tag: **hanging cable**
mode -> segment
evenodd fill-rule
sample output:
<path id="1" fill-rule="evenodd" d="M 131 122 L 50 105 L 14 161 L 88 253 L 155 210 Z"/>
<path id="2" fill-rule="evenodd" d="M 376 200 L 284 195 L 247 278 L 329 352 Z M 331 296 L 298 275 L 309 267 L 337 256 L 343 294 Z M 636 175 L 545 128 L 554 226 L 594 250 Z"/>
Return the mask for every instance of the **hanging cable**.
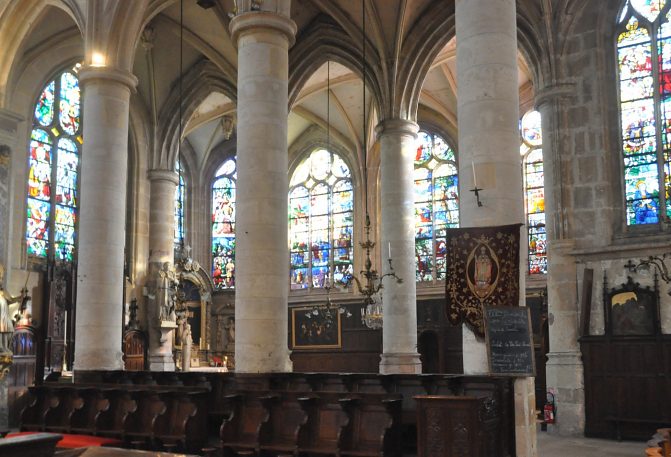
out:
<path id="1" fill-rule="evenodd" d="M 364 178 L 365 210 L 366 226 L 370 225 L 368 209 L 368 187 L 367 164 L 367 133 L 366 110 L 366 42 L 365 29 L 366 25 L 365 4 L 365 0 L 362 0 L 362 67 L 363 101 L 363 154 Z"/>
<path id="2" fill-rule="evenodd" d="M 185 189 L 182 186 L 182 168 L 181 147 L 183 131 L 183 109 L 182 105 L 183 99 L 183 33 L 184 26 L 183 25 L 184 5 L 183 0 L 180 0 L 180 36 L 179 59 L 179 85 L 178 89 L 179 93 L 179 116 L 178 139 L 178 157 L 177 161 L 178 165 L 178 194 L 181 213 L 178 219 L 178 227 L 180 238 L 180 250 L 184 251 L 184 195 L 183 193 Z"/>

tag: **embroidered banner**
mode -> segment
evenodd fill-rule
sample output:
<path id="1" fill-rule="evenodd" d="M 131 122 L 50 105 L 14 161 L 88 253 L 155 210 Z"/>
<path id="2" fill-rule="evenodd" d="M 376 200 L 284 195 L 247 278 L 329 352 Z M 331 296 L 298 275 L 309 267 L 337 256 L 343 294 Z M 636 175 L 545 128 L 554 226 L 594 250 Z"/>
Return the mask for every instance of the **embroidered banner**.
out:
<path id="1" fill-rule="evenodd" d="M 519 262 L 520 224 L 492 227 L 476 227 L 452 229 L 447 229 L 446 256 L 447 272 L 446 285 L 447 317 L 452 324 L 466 323 L 478 336 L 484 337 L 483 307 L 487 305 L 498 306 L 519 306 Z"/>

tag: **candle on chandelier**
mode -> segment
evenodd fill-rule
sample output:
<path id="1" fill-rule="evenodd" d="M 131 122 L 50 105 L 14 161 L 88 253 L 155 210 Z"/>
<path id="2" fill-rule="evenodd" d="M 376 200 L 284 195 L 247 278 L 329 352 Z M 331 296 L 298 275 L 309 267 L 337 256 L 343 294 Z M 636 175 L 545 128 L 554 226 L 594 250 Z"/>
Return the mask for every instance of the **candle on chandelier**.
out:
<path id="1" fill-rule="evenodd" d="M 476 174 L 474 162 L 472 160 L 472 167 L 474 182 L 474 188 L 477 188 L 477 185 Z"/>

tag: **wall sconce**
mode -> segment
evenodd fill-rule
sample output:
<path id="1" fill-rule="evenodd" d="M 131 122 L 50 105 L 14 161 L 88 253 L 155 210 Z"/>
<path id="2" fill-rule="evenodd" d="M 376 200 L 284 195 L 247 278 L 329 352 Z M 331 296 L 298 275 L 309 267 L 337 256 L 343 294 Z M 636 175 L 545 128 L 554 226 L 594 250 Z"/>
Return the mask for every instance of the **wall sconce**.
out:
<path id="1" fill-rule="evenodd" d="M 651 266 L 656 269 L 662 279 L 667 283 L 671 283 L 671 277 L 668 268 L 665 263 L 666 257 L 671 255 L 666 253 L 661 256 L 650 256 L 646 259 L 640 259 L 636 265 L 631 259 L 624 265 L 630 273 L 639 272 L 645 273 L 649 272 Z"/>
<path id="2" fill-rule="evenodd" d="M 235 125 L 235 119 L 230 115 L 225 115 L 222 119 L 222 130 L 225 140 L 229 140 L 231 138 Z"/>

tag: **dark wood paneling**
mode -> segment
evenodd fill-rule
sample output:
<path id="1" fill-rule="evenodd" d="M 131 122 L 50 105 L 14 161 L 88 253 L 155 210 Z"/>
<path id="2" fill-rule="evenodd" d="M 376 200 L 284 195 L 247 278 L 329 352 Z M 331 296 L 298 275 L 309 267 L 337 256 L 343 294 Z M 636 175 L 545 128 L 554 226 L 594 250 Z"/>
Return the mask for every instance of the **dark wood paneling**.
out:
<path id="1" fill-rule="evenodd" d="M 581 339 L 585 378 L 586 427 L 585 434 L 592 437 L 637 439 L 646 440 L 660 427 L 671 422 L 671 412 L 666 401 L 671 395 L 671 336 L 666 335 L 658 337 L 626 337 L 590 336 Z"/>

